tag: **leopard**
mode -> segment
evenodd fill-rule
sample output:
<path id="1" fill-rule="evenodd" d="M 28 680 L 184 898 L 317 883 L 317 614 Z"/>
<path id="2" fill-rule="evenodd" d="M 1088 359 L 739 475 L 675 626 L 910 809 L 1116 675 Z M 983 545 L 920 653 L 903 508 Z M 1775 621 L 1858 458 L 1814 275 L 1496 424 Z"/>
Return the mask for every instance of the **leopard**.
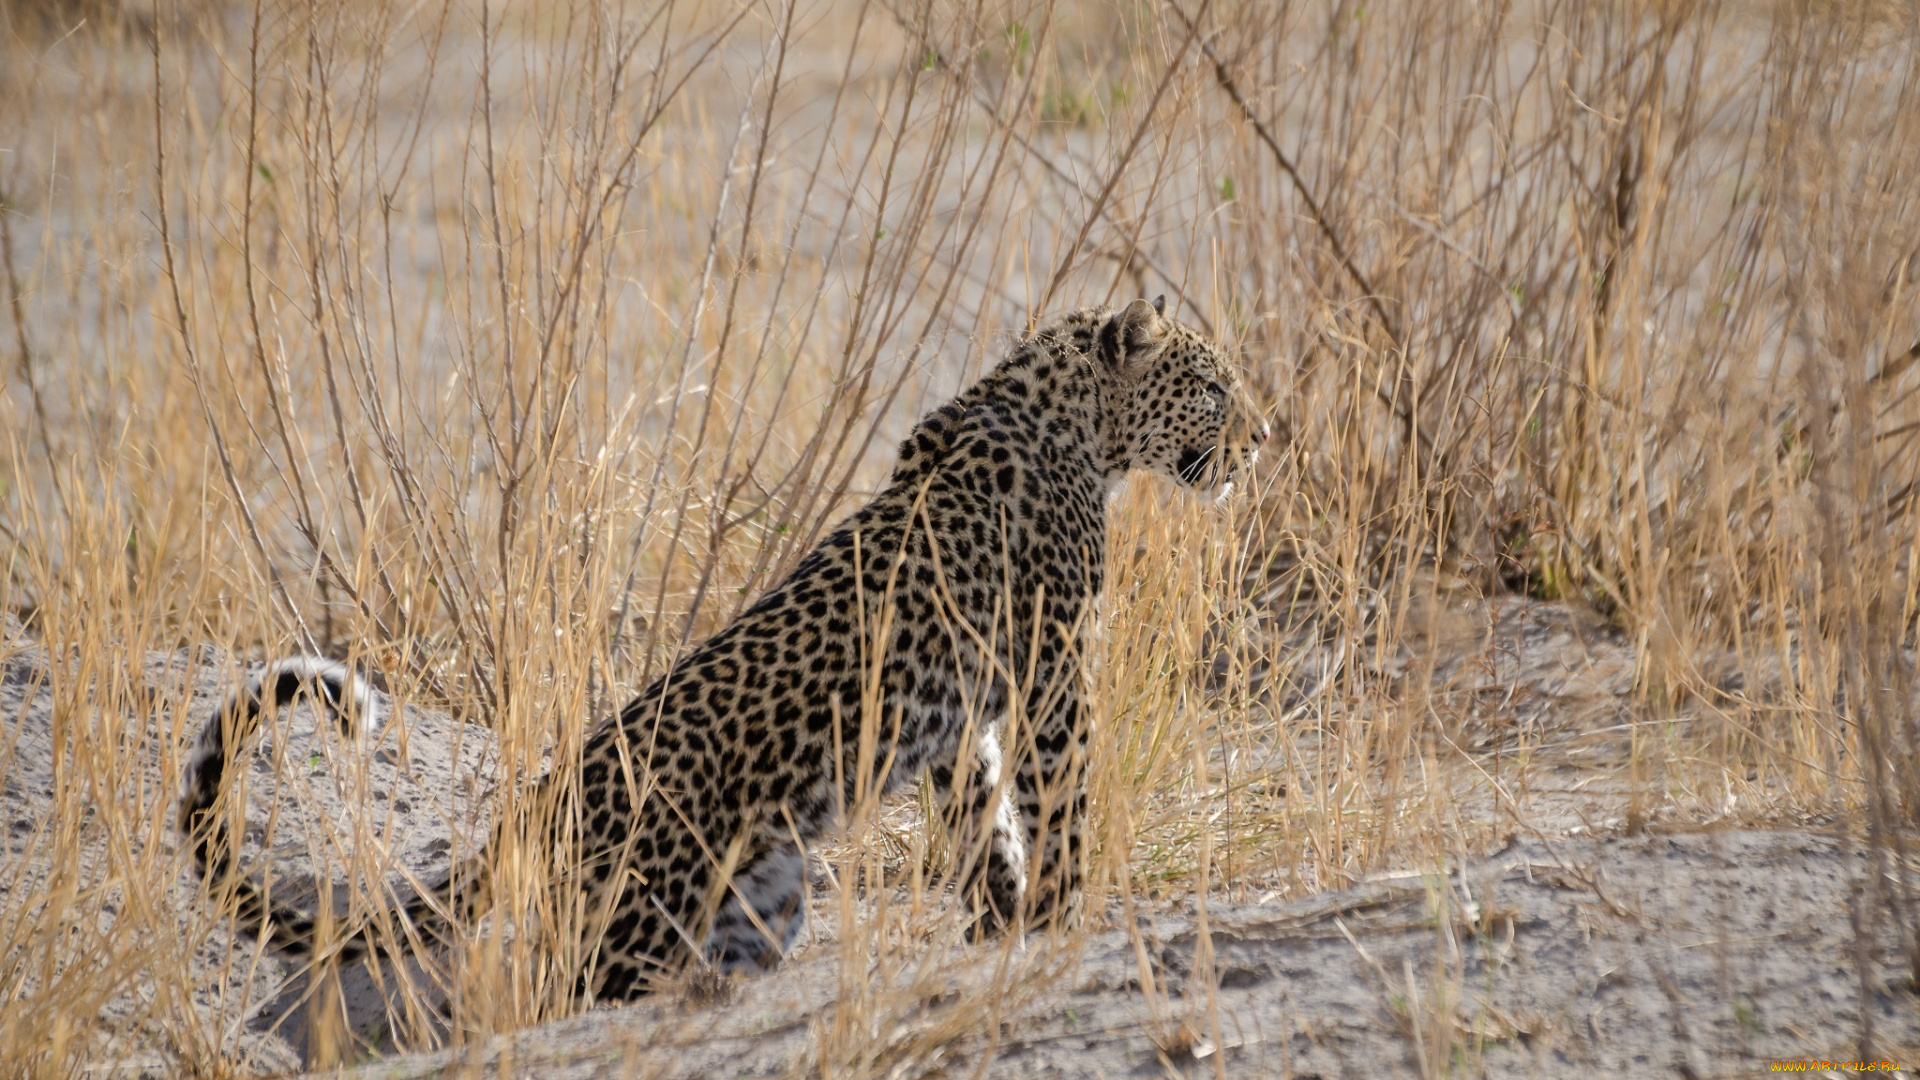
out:
<path id="1" fill-rule="evenodd" d="M 948 835 L 952 882 L 976 938 L 1074 920 L 1087 870 L 1088 658 L 1105 579 L 1114 498 L 1132 473 L 1157 474 L 1202 499 L 1219 500 L 1245 475 L 1272 434 L 1229 351 L 1166 312 L 1164 297 L 1072 311 L 1022 336 L 990 372 L 913 426 L 881 491 L 829 532 L 770 589 L 583 736 L 574 776 L 572 825 L 551 837 L 558 879 L 594 914 L 595 935 L 574 977 L 589 1002 L 636 999 L 693 965 L 731 975 L 768 971 L 796 946 L 808 918 L 808 850 L 844 826 L 849 805 L 924 781 Z M 485 910 L 488 847 L 401 906 L 411 947 L 363 927 L 319 941 L 314 916 L 274 898 L 235 865 L 222 795 L 234 756 L 267 714 L 308 698 L 354 732 L 375 714 L 375 697 L 366 680 L 345 663 L 300 655 L 274 662 L 227 693 L 187 755 L 177 821 L 204 881 L 225 890 L 238 924 L 284 955 L 351 959 L 449 941 L 452 926 Z M 556 768 L 532 785 L 552 796 L 564 785 Z"/>

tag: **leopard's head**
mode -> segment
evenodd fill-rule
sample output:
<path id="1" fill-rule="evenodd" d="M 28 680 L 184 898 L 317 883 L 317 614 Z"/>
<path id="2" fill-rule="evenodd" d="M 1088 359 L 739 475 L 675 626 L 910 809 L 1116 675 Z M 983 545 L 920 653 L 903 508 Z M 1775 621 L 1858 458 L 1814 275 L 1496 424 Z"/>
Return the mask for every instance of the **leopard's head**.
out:
<path id="1" fill-rule="evenodd" d="M 1103 367 L 1112 381 L 1110 428 L 1107 434 L 1109 459 L 1116 467 L 1160 472 L 1200 496 L 1219 498 L 1250 469 L 1260 447 L 1270 439 L 1270 429 L 1248 392 L 1238 368 L 1225 351 L 1199 333 L 1164 315 L 1164 297 L 1137 300 L 1102 320 L 1094 337 L 1095 362 Z"/>

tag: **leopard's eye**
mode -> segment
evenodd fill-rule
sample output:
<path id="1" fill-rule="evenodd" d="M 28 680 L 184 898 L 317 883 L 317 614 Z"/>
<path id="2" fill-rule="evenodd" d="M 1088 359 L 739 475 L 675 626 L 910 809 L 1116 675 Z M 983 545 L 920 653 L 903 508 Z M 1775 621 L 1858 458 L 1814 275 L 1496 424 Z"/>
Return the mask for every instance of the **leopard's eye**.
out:
<path id="1" fill-rule="evenodd" d="M 1217 382 L 1210 382 L 1207 388 L 1208 394 L 1214 398 L 1217 404 L 1224 404 L 1227 399 L 1227 392 L 1226 388 Z"/>

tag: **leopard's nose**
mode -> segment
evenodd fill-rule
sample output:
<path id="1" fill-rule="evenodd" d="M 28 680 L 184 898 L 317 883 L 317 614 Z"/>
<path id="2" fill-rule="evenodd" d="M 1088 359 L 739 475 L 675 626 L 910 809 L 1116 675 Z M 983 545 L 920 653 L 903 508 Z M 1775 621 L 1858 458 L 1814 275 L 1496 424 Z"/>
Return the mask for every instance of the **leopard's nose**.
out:
<path id="1" fill-rule="evenodd" d="M 1260 422 L 1253 431 L 1253 437 L 1256 444 L 1263 445 L 1269 441 L 1271 437 L 1271 430 L 1270 425 L 1265 422 Z"/>

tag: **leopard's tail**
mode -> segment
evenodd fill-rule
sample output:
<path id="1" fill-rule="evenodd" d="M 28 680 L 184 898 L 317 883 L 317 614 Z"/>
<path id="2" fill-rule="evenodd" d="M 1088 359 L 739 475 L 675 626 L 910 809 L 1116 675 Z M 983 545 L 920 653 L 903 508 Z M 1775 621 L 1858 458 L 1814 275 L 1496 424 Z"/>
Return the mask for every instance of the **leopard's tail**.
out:
<path id="1" fill-rule="evenodd" d="M 229 835 L 227 815 L 218 808 L 229 765 L 240 758 L 264 714 L 306 697 L 327 710 L 350 738 L 374 715 L 375 703 L 369 685 L 347 665 L 314 657 L 303 656 L 277 660 L 230 692 L 197 737 L 186 764 L 177 823 L 191 847 L 198 873 L 218 890 L 230 890 L 237 921 L 246 932 L 265 935 L 273 949 L 295 956 L 313 956 L 318 946 L 314 916 L 270 898 L 265 889 L 235 869 L 235 847 Z M 423 941 L 446 941 L 449 936 L 448 914 L 471 905 L 470 896 L 478 886 L 472 875 L 449 875 L 404 906 L 405 921 Z M 366 924 L 328 942 L 328 954 L 350 962 L 377 948 L 390 952 L 401 934 L 382 935 L 377 943 Z"/>

